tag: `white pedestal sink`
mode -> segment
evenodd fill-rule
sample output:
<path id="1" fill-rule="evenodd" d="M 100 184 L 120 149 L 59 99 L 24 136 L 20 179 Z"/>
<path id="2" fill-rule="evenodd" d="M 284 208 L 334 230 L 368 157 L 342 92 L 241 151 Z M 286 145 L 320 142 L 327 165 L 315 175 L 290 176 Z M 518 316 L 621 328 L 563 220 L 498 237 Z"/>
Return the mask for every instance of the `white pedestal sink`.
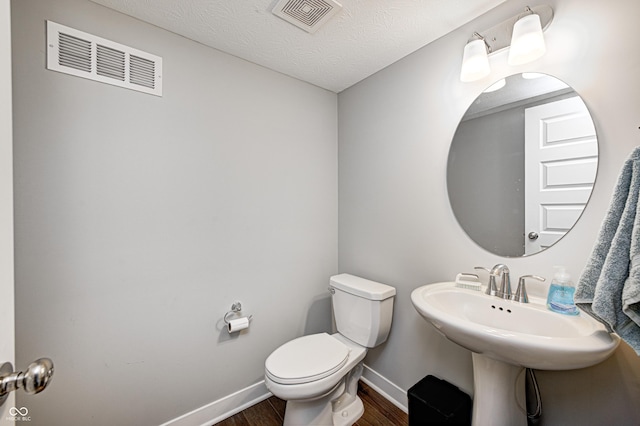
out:
<path id="1" fill-rule="evenodd" d="M 561 315 L 547 310 L 544 299 L 530 298 L 530 303 L 525 304 L 486 295 L 481 291 L 459 288 L 452 282 L 425 285 L 414 290 L 411 295 L 412 304 L 420 314 L 448 339 L 468 349 L 473 352 L 474 388 L 473 425 L 514 426 L 527 424 L 524 400 L 524 383 L 522 372 L 525 367 L 546 370 L 564 370 L 588 367 L 603 361 L 613 353 L 620 341 L 617 335 L 608 333 L 602 324 L 585 314 L 574 316 Z"/>

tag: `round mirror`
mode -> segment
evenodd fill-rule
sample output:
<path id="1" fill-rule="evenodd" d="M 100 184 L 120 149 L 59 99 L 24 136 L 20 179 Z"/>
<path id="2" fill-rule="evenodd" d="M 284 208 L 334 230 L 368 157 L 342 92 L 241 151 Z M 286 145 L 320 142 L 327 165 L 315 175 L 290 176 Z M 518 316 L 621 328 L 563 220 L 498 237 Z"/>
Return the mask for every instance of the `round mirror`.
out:
<path id="1" fill-rule="evenodd" d="M 548 75 L 523 73 L 511 76 L 492 85 L 481 94 L 468 109 L 457 128 L 449 153 L 447 171 L 448 194 L 455 217 L 470 238 L 483 248 L 497 255 L 515 257 L 533 254 L 545 249 L 561 239 L 575 225 L 588 201 L 597 175 L 598 155 L 597 138 L 593 121 L 583 101 L 573 89 L 561 81 Z"/>

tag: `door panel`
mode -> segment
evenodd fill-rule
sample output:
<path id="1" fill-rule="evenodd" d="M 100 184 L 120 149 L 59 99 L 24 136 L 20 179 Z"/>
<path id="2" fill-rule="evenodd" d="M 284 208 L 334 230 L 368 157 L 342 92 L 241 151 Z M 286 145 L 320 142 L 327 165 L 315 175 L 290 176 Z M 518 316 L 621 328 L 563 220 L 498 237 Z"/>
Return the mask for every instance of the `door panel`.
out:
<path id="1" fill-rule="evenodd" d="M 525 254 L 535 253 L 553 244 L 568 232 L 582 212 L 590 196 L 597 172 L 598 151 L 595 129 L 587 108 L 578 96 L 525 109 L 525 116 Z M 531 234 L 538 238 L 529 238 Z"/>

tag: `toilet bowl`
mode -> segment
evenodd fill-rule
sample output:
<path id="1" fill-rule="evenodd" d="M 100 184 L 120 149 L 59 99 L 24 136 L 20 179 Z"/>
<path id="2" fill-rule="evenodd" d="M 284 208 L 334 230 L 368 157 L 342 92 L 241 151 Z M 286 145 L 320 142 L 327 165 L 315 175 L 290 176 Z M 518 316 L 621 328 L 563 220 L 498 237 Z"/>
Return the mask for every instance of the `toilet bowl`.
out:
<path id="1" fill-rule="evenodd" d="M 331 277 L 330 290 L 332 297 L 332 305 L 338 332 L 334 334 L 320 333 L 297 338 L 277 348 L 265 361 L 265 382 L 269 390 L 276 396 L 287 401 L 284 425 L 352 425 L 364 412 L 363 404 L 357 394 L 357 384 L 362 374 L 363 360 L 369 347 L 374 347 L 386 341 L 390 329 L 395 289 L 389 286 L 346 274 Z"/>

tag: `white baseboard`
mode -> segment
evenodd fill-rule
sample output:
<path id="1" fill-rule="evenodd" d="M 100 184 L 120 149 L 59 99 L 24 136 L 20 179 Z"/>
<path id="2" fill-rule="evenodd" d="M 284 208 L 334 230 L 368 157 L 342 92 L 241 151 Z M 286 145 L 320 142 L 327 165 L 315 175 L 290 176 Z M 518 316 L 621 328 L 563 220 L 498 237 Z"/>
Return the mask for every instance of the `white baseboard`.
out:
<path id="1" fill-rule="evenodd" d="M 403 390 L 395 384 L 366 365 L 365 364 L 361 380 L 399 408 L 406 413 L 408 413 L 408 402 L 407 391 Z"/>
<path id="2" fill-rule="evenodd" d="M 272 396 L 266 387 L 264 380 L 262 381 L 201 407 L 163 424 L 160 426 L 209 426 L 219 422 L 231 416 Z"/>
<path id="3" fill-rule="evenodd" d="M 231 416 L 272 396 L 266 387 L 264 380 L 218 400 L 201 407 L 163 424 L 160 426 L 209 426 L 219 422 Z M 364 365 L 362 380 L 373 389 L 402 410 L 408 413 L 408 399 L 405 391 L 366 365 Z"/>

